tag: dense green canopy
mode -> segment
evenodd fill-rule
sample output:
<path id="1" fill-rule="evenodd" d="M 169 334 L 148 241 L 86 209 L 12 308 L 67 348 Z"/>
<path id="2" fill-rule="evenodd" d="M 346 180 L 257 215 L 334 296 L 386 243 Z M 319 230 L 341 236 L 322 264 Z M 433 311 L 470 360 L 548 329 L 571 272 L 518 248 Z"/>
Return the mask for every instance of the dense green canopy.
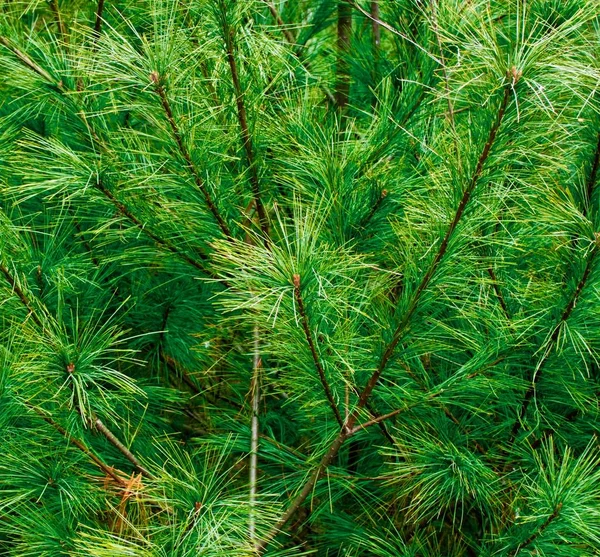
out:
<path id="1" fill-rule="evenodd" d="M 600 256 L 600 5 L 598 0 L 0 0 L 0 553 L 9 557 L 327 556 L 600 556 Z"/>

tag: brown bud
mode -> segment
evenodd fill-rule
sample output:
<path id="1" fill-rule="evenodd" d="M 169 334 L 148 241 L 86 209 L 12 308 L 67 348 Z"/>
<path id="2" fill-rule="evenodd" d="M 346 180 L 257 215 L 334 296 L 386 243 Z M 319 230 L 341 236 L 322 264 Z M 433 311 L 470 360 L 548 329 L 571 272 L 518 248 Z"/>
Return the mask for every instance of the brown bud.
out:
<path id="1" fill-rule="evenodd" d="M 381 197 L 382 199 L 386 197 L 387 197 L 388 193 L 388 190 L 387 189 L 383 189 L 381 192 Z"/>
<path id="2" fill-rule="evenodd" d="M 66 367 L 66 371 L 70 374 L 72 374 L 75 370 L 75 365 L 73 362 L 69 362 Z"/>
<path id="3" fill-rule="evenodd" d="M 160 79 L 160 76 L 158 72 L 156 71 L 152 71 L 150 75 L 150 79 L 153 83 L 158 84 Z"/>
<path id="4" fill-rule="evenodd" d="M 293 277 L 293 283 L 295 288 L 299 288 L 300 286 L 300 275 L 298 274 L 294 274 Z"/>
<path id="5" fill-rule="evenodd" d="M 200 510 L 202 507 L 202 503 L 198 501 L 197 500 L 194 504 L 194 508 L 196 512 L 200 511 Z"/>
<path id="6" fill-rule="evenodd" d="M 507 73 L 507 77 L 512 80 L 512 84 L 515 85 L 517 84 L 522 75 L 522 70 L 521 70 L 515 67 L 517 66 L 512 66 L 508 72 Z"/>

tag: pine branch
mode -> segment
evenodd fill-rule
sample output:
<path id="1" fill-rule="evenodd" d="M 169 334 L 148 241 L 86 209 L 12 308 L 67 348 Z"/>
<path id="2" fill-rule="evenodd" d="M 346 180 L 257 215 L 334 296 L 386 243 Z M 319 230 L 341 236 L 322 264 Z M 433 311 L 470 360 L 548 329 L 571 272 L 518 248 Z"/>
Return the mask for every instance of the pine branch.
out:
<path id="1" fill-rule="evenodd" d="M 96 455 L 79 440 L 70 434 L 50 417 L 37 408 L 29 405 L 27 406 L 40 416 L 43 420 L 54 428 L 58 432 L 67 439 L 67 441 L 82 452 L 108 476 L 109 476 L 118 484 L 122 487 L 126 487 L 126 483 L 114 470 L 114 468 L 107 465 Z"/>
<path id="2" fill-rule="evenodd" d="M 143 468 L 137 459 L 97 417 L 93 415 L 93 421 L 97 429 L 106 437 L 109 442 L 115 446 L 118 450 L 124 454 L 126 458 L 132 462 L 140 472 L 150 478 L 149 472 Z M 37 315 L 30 301 L 19 286 L 6 267 L 0 264 L 0 272 L 2 272 L 9 283 L 11 283 L 13 289 L 17 294 L 21 302 L 29 311 L 32 319 L 40 329 L 44 328 L 41 320 Z M 67 365 L 67 372 L 70 374 L 74 372 L 74 364 L 71 363 Z M 39 411 L 37 412 L 45 418 L 48 418 Z M 49 417 L 46 421 L 50 420 Z"/>
<path id="3" fill-rule="evenodd" d="M 311 352 L 312 358 L 324 391 L 336 420 L 341 427 L 343 427 L 344 422 L 341 416 L 326 377 L 318 355 L 310 329 L 308 318 L 301 293 L 301 277 L 296 273 L 293 277 L 294 291 L 294 295 L 299 314 L 302 327 L 306 340 Z"/>
<path id="4" fill-rule="evenodd" d="M 94 426 L 107 440 L 133 464 L 137 471 L 146 477 L 152 479 L 153 475 L 148 470 L 142 466 L 140 462 L 130 450 L 108 429 L 100 419 L 94 416 L 93 421 Z"/>
<path id="5" fill-rule="evenodd" d="M 0 271 L 4 276 L 10 286 L 12 291 L 16 294 L 22 304 L 28 310 L 28 315 L 37 326 L 41 329 L 43 329 L 43 325 L 41 319 L 37 315 L 29 299 L 23 290 L 19 285 L 17 281 L 10 272 L 7 267 L 0 263 Z"/>
<path id="6" fill-rule="evenodd" d="M 597 254 L 599 250 L 598 243 L 595 243 L 593 248 L 587 258 L 585 269 L 578 283 L 576 288 L 568 302 L 548 342 L 543 355 L 537 364 L 533 377 L 526 392 L 517 417 L 512 428 L 508 443 L 510 447 L 516 438 L 521 428 L 530 403 L 535 393 L 537 385 L 543 374 L 543 369 L 560 334 L 561 328 L 569 318 L 586 284 L 592 269 Z"/>
<path id="7" fill-rule="evenodd" d="M 104 186 L 101 180 L 97 180 L 95 186 L 116 208 L 119 212 L 122 215 L 147 236 L 166 249 L 197 269 L 210 276 L 212 275 L 205 265 L 202 264 L 192 258 L 169 241 L 156 234 L 121 202 Z M 42 77 L 51 84 L 55 86 L 59 92 L 66 94 L 67 92 L 62 82 L 56 82 L 49 73 L 36 63 L 28 56 L 15 47 L 13 47 L 7 39 L 0 35 L 0 42 L 18 57 L 24 65 Z M 103 145 L 99 137 L 91 127 L 84 113 L 81 111 L 77 113 L 88 130 L 92 139 L 98 144 L 103 147 Z M 202 254 L 203 259 L 207 257 Z M 224 232 L 229 229 L 225 228 Z M 228 237 L 232 237 L 229 233 Z"/>
<path id="8" fill-rule="evenodd" d="M 60 91 L 64 91 L 64 87 L 61 82 L 56 82 L 49 73 L 31 59 L 30 57 L 14 46 L 11 43 L 7 38 L 0 36 L 0 43 L 10 51 L 26 66 Z"/>
<path id="9" fill-rule="evenodd" d="M 409 308 L 395 331 L 393 338 L 384 351 L 379 364 L 361 393 L 354 411 L 346 421 L 327 452 L 302 489 L 292 501 L 281 519 L 262 541 L 259 545 L 261 552 L 265 549 L 268 543 L 296 512 L 311 492 L 315 484 L 335 457 L 346 440 L 350 435 L 381 376 L 390 361 L 404 330 L 417 307 L 422 293 L 427 287 L 445 254 L 451 237 L 465 211 L 468 202 L 480 178 L 506 111 L 511 91 L 521 76 L 514 66 L 508 74 L 512 78 L 512 82 L 504 86 L 504 94 L 496 116 L 495 121 L 490 130 L 488 138 L 478 161 L 474 172 L 466 188 L 454 217 L 437 251 L 432 263 L 423 277 L 412 298 Z"/>
<path id="10" fill-rule="evenodd" d="M 253 377 L 251 390 L 252 396 L 251 440 L 250 452 L 249 475 L 249 502 L 250 508 L 249 531 L 249 537 L 252 543 L 256 543 L 256 522 L 255 511 L 257 495 L 257 482 L 258 460 L 259 438 L 260 434 L 259 429 L 259 421 L 258 416 L 261 393 L 260 388 L 260 375 L 262 367 L 262 363 L 260 351 L 260 339 L 258 326 L 255 326 L 254 331 Z"/>
<path id="11" fill-rule="evenodd" d="M 384 351 L 378 366 L 365 387 L 359 400 L 359 408 L 363 407 L 365 402 L 369 398 L 381 375 L 389 363 L 405 329 L 418 306 L 422 294 L 427 288 L 447 250 L 449 242 L 465 211 L 471 196 L 480 178 L 506 111 L 511 90 L 516 83 L 517 77 L 514 84 L 505 85 L 503 98 L 496 116 L 496 120 L 491 129 L 487 141 L 479 158 L 474 172 L 469 183 L 464 192 L 453 219 L 448 228 L 432 262 L 419 284 L 401 321 L 394 332 L 392 339 Z M 517 70 L 513 68 L 515 75 Z"/>
<path id="12" fill-rule="evenodd" d="M 105 4 L 105 0 L 98 0 L 95 16 L 94 30 L 94 34 L 97 39 L 100 35 L 102 26 L 103 18 L 103 13 Z"/>
<path id="13" fill-rule="evenodd" d="M 242 91 L 236 58 L 235 31 L 227 21 L 226 13 L 223 18 L 223 28 L 227 60 L 230 71 L 236 102 L 238 123 L 240 127 L 241 141 L 245 152 L 250 178 L 254 201 L 265 243 L 267 246 L 270 236 L 268 219 L 261 195 L 261 190 L 253 142 L 248 123 L 244 92 Z"/>
<path id="14" fill-rule="evenodd" d="M 561 510 L 563 505 L 562 503 L 558 503 L 551 514 L 547 518 L 543 524 L 539 527 L 537 531 L 530 535 L 530 536 L 526 541 L 508 554 L 511 557 L 516 556 L 520 551 L 524 549 L 533 543 L 536 539 L 540 537 L 553 521 L 557 519 Z"/>
<path id="15" fill-rule="evenodd" d="M 117 199 L 108 188 L 104 185 L 102 180 L 100 179 L 95 182 L 95 187 L 114 205 L 118 212 L 148 237 L 165 249 L 169 251 L 187 263 L 208 276 L 213 276 L 205 265 L 192 258 L 169 241 L 156 234 L 133 214 L 126 205 Z M 202 258 L 206 259 L 206 255 L 202 254 Z"/>
<path id="16" fill-rule="evenodd" d="M 172 133 L 180 152 L 184 159 L 189 170 L 193 177 L 197 187 L 204 197 L 206 204 L 213 216 L 225 237 L 229 240 L 233 239 L 231 232 L 227 224 L 221 215 L 192 159 L 188 150 L 183 141 L 182 135 L 176 122 L 161 77 L 155 70 L 149 77 L 154 84 L 154 89 L 160 100 Z"/>
<path id="17" fill-rule="evenodd" d="M 593 159 L 591 171 L 586 184 L 586 198 L 582 208 L 582 212 L 584 216 L 588 216 L 593 199 L 593 193 L 594 187 L 597 181 L 598 171 L 600 164 L 600 132 L 598 132 L 598 140 Z"/>
<path id="18" fill-rule="evenodd" d="M 281 30 L 288 43 L 292 45 L 295 43 L 295 37 L 289 29 L 285 24 L 276 8 L 270 0 L 262 0 L 267 6 L 275 21 Z"/>
<path id="19" fill-rule="evenodd" d="M 597 233 L 593 248 L 587 256 L 585 269 L 572 296 L 566 306 L 548 342 L 543 356 L 537 364 L 530 384 L 526 392 L 516 420 L 513 425 L 508 443 L 511 447 L 519 432 L 531 401 L 534 395 L 542 374 L 543 368 L 560 334 L 561 327 L 569 318 L 587 282 L 600 247 L 600 237 Z M 597 179 L 598 169 L 600 165 L 600 131 L 597 144 L 593 157 L 591 170 L 585 187 L 586 197 L 581 207 L 582 213 L 585 217 L 592 207 L 592 197 Z"/>

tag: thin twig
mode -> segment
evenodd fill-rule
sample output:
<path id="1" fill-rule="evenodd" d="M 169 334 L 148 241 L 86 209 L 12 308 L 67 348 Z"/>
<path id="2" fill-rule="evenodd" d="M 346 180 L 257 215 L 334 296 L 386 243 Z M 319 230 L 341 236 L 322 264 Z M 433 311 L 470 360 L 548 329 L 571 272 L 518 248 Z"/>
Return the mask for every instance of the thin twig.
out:
<path id="1" fill-rule="evenodd" d="M 280 28 L 286 39 L 288 43 L 293 44 L 295 43 L 295 37 L 289 29 L 285 24 L 279 13 L 273 4 L 270 0 L 263 0 L 267 6 L 277 24 Z"/>
<path id="2" fill-rule="evenodd" d="M 256 543 L 256 521 L 255 510 L 257 491 L 258 447 L 259 449 L 259 417 L 258 419 L 260 396 L 260 376 L 262 365 L 262 361 L 260 351 L 260 339 L 258 326 L 254 326 L 254 333 L 253 375 L 251 388 L 252 396 L 251 438 L 249 470 L 249 503 L 250 507 L 249 528 L 249 537 L 252 543 Z"/>
<path id="3" fill-rule="evenodd" d="M 242 142 L 250 175 L 250 180 L 253 194 L 254 202 L 258 216 L 261 230 L 264 236 L 264 241 L 268 244 L 269 232 L 269 226 L 266 211 L 262 201 L 261 189 L 255 157 L 254 147 L 248 124 L 247 113 L 245 103 L 245 97 L 241 87 L 238 68 L 235 54 L 236 50 L 235 39 L 235 31 L 226 21 L 226 15 L 223 19 L 224 29 L 224 35 L 227 59 L 233 84 L 237 110 L 238 123 L 239 123 Z"/>
<path id="4" fill-rule="evenodd" d="M 301 325 L 312 356 L 313 361 L 330 406 L 338 424 L 342 427 L 344 423 L 327 379 L 313 340 L 303 299 L 301 292 L 301 282 L 300 275 L 296 274 L 293 277 L 294 291 L 294 295 L 300 318 Z"/>
<path id="5" fill-rule="evenodd" d="M 202 194 L 209 209 L 225 237 L 230 240 L 232 239 L 232 234 L 227 224 L 221 215 L 192 159 L 189 151 L 183 141 L 182 135 L 177 124 L 164 87 L 162 77 L 155 71 L 151 73 L 150 78 L 154 85 L 154 89 L 160 100 L 173 135 L 180 152 L 184 159 L 197 187 Z"/>
<path id="6" fill-rule="evenodd" d="M 147 469 L 142 466 L 140 462 L 130 450 L 109 430 L 99 418 L 95 417 L 94 418 L 93 422 L 96 429 L 118 450 L 133 464 L 137 471 L 147 478 L 153 478 L 152 474 Z"/>
<path id="7" fill-rule="evenodd" d="M 563 505 L 562 503 L 558 503 L 554 509 L 551 515 L 549 515 L 543 524 L 539 527 L 537 531 L 530 535 L 528 539 L 513 550 L 508 554 L 511 557 L 515 556 L 523 549 L 530 545 L 539 537 L 540 537 L 553 521 L 558 517 Z"/>
<path id="8" fill-rule="evenodd" d="M 10 272 L 7 267 L 0 263 L 0 271 L 4 276 L 7 282 L 9 283 L 12 290 L 17 296 L 24 307 L 28 310 L 28 314 L 37 326 L 43 329 L 43 323 L 37 315 L 29 299 L 14 277 Z"/>

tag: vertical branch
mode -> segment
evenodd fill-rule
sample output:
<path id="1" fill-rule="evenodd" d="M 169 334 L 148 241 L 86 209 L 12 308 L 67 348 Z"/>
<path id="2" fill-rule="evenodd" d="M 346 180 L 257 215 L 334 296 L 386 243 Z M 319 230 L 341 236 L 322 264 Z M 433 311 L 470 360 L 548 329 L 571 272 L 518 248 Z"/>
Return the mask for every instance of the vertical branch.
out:
<path id="1" fill-rule="evenodd" d="M 347 59 L 348 53 L 350 46 L 350 40 L 352 25 L 352 10 L 350 5 L 344 0 L 338 0 L 337 11 L 337 56 L 335 97 L 337 106 L 341 112 L 348 105 L 350 84 L 349 77 L 349 67 Z"/>
<path id="2" fill-rule="evenodd" d="M 377 0 L 372 0 L 370 10 L 372 27 L 373 39 L 373 43 L 376 57 L 379 57 L 379 52 L 381 40 L 380 10 L 379 1 Z"/>
<path id="3" fill-rule="evenodd" d="M 103 13 L 105 2 L 105 0 L 98 0 L 98 2 L 95 15 L 94 32 L 95 37 L 98 38 L 100 34 L 102 25 L 103 17 Z"/>
<path id="4" fill-rule="evenodd" d="M 50 5 L 55 18 L 58 30 L 60 37 L 63 41 L 66 40 L 66 31 L 62 19 L 59 7 L 58 0 L 51 0 Z"/>
<path id="5" fill-rule="evenodd" d="M 255 511 L 257 488 L 258 453 L 259 443 L 259 418 L 258 418 L 260 398 L 260 374 L 262 366 L 262 361 L 260 353 L 260 339 L 258 326 L 254 326 L 254 331 L 253 375 L 251 388 L 252 398 L 251 437 L 249 475 L 249 503 L 250 507 L 249 528 L 249 536 L 252 543 L 256 545 L 256 522 Z"/>
<path id="6" fill-rule="evenodd" d="M 235 55 L 236 50 L 235 41 L 235 29 L 227 22 L 227 14 L 223 12 L 223 28 L 227 59 L 230 71 L 236 102 L 238 123 L 239 123 L 242 142 L 250 175 L 250 179 L 254 201 L 259 220 L 260 227 L 267 243 L 269 236 L 269 228 L 267 215 L 262 201 L 260 184 L 256 162 L 254 146 L 249 128 L 244 93 L 241 86 L 237 61 Z"/>

